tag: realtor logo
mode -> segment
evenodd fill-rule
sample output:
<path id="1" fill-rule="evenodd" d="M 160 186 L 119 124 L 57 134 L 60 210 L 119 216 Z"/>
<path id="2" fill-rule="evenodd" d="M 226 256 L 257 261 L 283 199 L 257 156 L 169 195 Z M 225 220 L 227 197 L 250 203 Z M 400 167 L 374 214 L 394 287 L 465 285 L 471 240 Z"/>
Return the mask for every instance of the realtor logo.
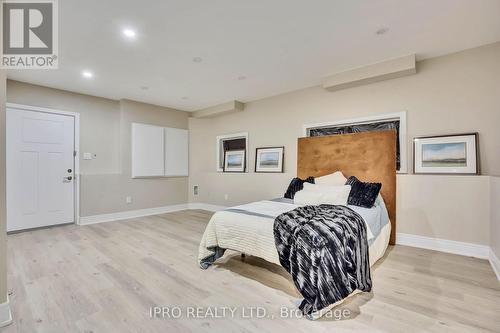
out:
<path id="1" fill-rule="evenodd" d="M 0 67 L 6 69 L 56 69 L 58 65 L 58 49 L 57 0 L 33 0 L 29 1 L 21 0 L 4 0 L 2 3 L 2 23 L 1 27 L 2 31 L 1 36 L 2 40 L 1 65 Z"/>

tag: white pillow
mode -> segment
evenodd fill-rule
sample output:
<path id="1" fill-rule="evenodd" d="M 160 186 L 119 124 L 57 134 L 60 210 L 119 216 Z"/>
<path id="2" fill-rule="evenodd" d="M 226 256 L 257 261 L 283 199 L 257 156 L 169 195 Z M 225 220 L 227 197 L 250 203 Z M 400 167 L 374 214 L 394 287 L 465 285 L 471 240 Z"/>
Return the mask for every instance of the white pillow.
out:
<path id="1" fill-rule="evenodd" d="M 327 175 L 321 177 L 315 178 L 315 183 L 319 185 L 320 185 L 341 186 L 346 184 L 347 178 L 339 171 L 334 172 L 334 173 Z"/>
<path id="2" fill-rule="evenodd" d="M 305 190 L 301 190 L 301 191 L 296 192 L 294 198 L 294 204 L 299 205 L 319 205 L 321 201 L 322 193 L 322 192 L 309 191 Z"/>
<path id="3" fill-rule="evenodd" d="M 336 186 L 330 185 L 314 184 L 308 183 L 304 183 L 303 186 L 303 190 L 309 191 L 320 192 L 324 192 L 339 191 L 339 188 L 346 185 L 343 184 L 341 185 L 334 185 Z"/>
<path id="4" fill-rule="evenodd" d="M 294 203 L 298 205 L 318 205 L 322 204 L 343 205 L 347 205 L 347 202 L 351 188 L 351 185 L 335 186 L 322 186 L 315 185 L 311 186 L 305 186 L 304 189 L 296 193 L 294 199 Z"/>
<path id="5" fill-rule="evenodd" d="M 321 204 L 342 205 L 346 206 L 351 189 L 351 185 L 345 185 L 341 186 L 332 186 L 330 190 L 323 192 L 320 201 Z"/>

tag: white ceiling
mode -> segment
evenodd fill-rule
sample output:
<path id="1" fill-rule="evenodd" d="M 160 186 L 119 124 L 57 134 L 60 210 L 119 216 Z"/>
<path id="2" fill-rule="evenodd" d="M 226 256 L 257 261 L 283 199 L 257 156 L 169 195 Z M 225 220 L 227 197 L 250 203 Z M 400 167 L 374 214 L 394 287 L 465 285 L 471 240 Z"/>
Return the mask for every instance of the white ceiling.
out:
<path id="1" fill-rule="evenodd" d="M 58 70 L 29 70 L 9 71 L 8 76 L 13 79 L 77 92 L 115 99 L 126 98 L 190 111 L 237 99 L 244 102 L 319 84 L 323 77 L 345 70 L 416 52 L 418 59 L 433 57 L 494 42 L 500 40 L 500 0 L 229 0 L 60 0 L 59 5 L 60 42 L 59 47 L 60 66 Z M 136 28 L 138 36 L 135 41 L 126 40 L 121 32 L 124 27 Z M 82 78 L 81 71 L 90 68 L 96 76 L 90 80 Z M 388 28 L 388 32 L 382 35 L 374 33 L 381 28 Z M 193 62 L 194 57 L 202 57 L 202 62 Z"/>

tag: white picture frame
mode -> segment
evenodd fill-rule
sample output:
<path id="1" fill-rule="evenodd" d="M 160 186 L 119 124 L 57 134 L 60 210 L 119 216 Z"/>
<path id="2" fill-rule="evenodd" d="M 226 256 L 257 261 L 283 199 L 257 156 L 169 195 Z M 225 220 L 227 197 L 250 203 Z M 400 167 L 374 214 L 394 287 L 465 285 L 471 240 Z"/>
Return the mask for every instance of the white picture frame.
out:
<path id="1" fill-rule="evenodd" d="M 239 173 L 245 172 L 246 162 L 246 151 L 244 150 L 235 150 L 231 151 L 225 151 L 224 158 L 224 172 L 241 172 Z"/>
<path id="2" fill-rule="evenodd" d="M 465 134 L 459 134 L 438 136 L 420 137 L 414 139 L 414 174 L 453 174 L 472 175 L 479 174 L 478 160 L 477 133 L 469 133 Z"/>

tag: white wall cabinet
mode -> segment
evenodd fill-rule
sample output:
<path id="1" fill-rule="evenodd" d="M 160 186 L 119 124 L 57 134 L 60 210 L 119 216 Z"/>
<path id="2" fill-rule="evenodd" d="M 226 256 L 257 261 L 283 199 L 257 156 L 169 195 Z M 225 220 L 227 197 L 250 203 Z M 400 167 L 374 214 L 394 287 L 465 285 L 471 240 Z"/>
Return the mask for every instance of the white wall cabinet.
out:
<path id="1" fill-rule="evenodd" d="M 164 176 L 188 176 L 188 159 L 189 147 L 188 140 L 189 138 L 187 130 L 174 128 L 164 128 L 165 148 L 165 171 Z"/>
<path id="2" fill-rule="evenodd" d="M 184 129 L 170 128 L 138 123 L 132 123 L 132 178 L 147 177 L 161 177 L 188 176 L 188 151 L 189 147 L 188 140 L 188 131 Z"/>
<path id="3" fill-rule="evenodd" d="M 164 175 L 164 130 L 162 127 L 144 124 L 134 123 L 132 125 L 132 177 L 156 177 Z"/>

